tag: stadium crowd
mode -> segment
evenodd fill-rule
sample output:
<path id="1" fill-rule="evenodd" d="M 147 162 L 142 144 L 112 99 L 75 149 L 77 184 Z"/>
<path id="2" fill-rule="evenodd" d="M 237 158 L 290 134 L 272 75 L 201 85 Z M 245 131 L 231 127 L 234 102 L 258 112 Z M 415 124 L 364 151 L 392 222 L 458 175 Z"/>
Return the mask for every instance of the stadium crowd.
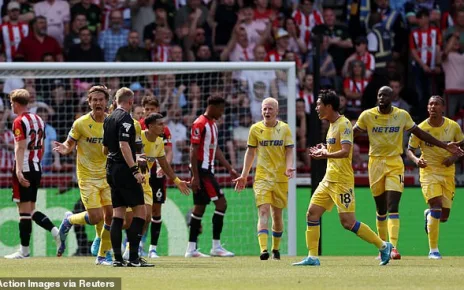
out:
<path id="1" fill-rule="evenodd" d="M 297 68 L 297 121 L 298 167 L 304 172 L 311 164 L 306 152 L 311 106 L 314 102 L 314 39 L 320 37 L 320 85 L 324 88 L 335 88 L 342 101 L 341 112 L 354 122 L 360 112 L 375 105 L 377 89 L 386 84 L 394 90 L 394 105 L 409 111 L 417 123 L 427 117 L 426 105 L 428 98 L 435 94 L 445 95 L 448 103 L 447 115 L 457 120 L 463 118 L 464 83 L 459 76 L 464 74 L 464 1 L 402 0 L 326 0 L 136 0 L 66 1 L 4 0 L 1 5 L 0 62 L 127 62 L 284 61 L 295 61 Z M 43 162 L 45 171 L 63 171 L 71 161 L 52 152 L 51 143 L 55 140 L 65 140 L 73 121 L 88 110 L 85 93 L 93 84 L 104 83 L 113 93 L 122 86 L 130 87 L 136 94 L 136 104 L 140 105 L 143 95 L 154 95 L 159 99 L 162 111 L 168 116 L 167 124 L 172 133 L 174 164 L 185 164 L 188 150 L 189 128 L 196 116 L 204 111 L 207 97 L 217 94 L 226 97 L 228 107 L 220 125 L 220 145 L 233 167 L 240 168 L 250 125 L 260 118 L 260 102 L 268 96 L 286 100 L 288 91 L 285 72 L 277 71 L 257 72 L 245 71 L 240 73 L 167 74 L 154 77 L 123 77 L 64 79 L 0 79 L 0 169 L 6 173 L 13 165 L 13 134 L 9 128 L 12 119 L 6 96 L 12 89 L 25 88 L 31 93 L 30 111 L 39 114 L 46 123 L 46 150 Z M 362 168 L 365 164 L 360 154 L 367 151 L 367 144 L 361 140 L 355 148 L 354 167 Z M 134 106 L 134 118 L 140 118 L 141 106 Z"/>

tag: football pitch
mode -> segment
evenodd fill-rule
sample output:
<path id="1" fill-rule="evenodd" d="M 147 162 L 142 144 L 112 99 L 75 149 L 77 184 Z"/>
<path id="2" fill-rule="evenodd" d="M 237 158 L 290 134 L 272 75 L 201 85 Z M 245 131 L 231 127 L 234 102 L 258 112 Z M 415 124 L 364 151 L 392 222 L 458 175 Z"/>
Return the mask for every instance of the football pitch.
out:
<path id="1" fill-rule="evenodd" d="M 321 257 L 321 267 L 295 267 L 290 263 L 299 261 L 301 257 L 283 257 L 281 261 L 260 261 L 258 257 L 186 259 L 179 257 L 165 257 L 150 261 L 156 264 L 156 268 L 116 268 L 94 265 L 94 258 L 87 257 L 83 258 L 33 258 L 25 260 L 3 260 L 0 264 L 0 277 L 67 277 L 86 278 L 95 277 L 103 278 L 118 277 L 122 278 L 122 290 L 175 289 L 238 289 L 242 290 L 255 289 L 399 289 L 464 289 L 464 257 L 446 257 L 441 261 L 429 260 L 425 257 L 405 257 L 400 261 L 392 261 L 388 266 L 380 267 L 374 257 L 350 257 Z"/>

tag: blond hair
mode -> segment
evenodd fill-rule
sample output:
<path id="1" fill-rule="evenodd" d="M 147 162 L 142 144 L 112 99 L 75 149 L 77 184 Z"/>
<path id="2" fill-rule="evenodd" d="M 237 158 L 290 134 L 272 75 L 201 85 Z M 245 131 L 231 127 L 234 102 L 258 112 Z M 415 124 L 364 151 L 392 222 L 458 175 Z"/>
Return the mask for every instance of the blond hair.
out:
<path id="1" fill-rule="evenodd" d="M 118 105 L 122 103 L 128 102 L 130 99 L 134 97 L 134 95 L 133 91 L 126 87 L 123 87 L 116 91 L 115 98 Z"/>
<path id="2" fill-rule="evenodd" d="M 25 89 L 14 89 L 10 94 L 10 98 L 11 102 L 15 102 L 21 105 L 26 106 L 28 105 L 30 98 L 30 93 Z"/>
<path id="3" fill-rule="evenodd" d="M 279 105 L 278 101 L 275 98 L 269 97 L 267 98 L 266 98 L 262 101 L 262 105 L 264 105 L 268 103 L 273 104 L 277 110 L 279 106 Z"/>

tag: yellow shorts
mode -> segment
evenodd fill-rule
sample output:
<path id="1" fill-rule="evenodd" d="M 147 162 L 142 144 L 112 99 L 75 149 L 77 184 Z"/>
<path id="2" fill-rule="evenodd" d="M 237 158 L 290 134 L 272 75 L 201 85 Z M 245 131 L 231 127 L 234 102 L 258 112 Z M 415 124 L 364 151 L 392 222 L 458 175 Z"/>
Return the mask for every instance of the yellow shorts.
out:
<path id="1" fill-rule="evenodd" d="M 335 204 L 339 213 L 348 213 L 355 212 L 355 202 L 354 183 L 345 183 L 331 182 L 326 180 L 322 180 L 319 184 L 311 199 L 310 204 L 314 204 L 320 206 L 324 208 L 328 211 L 331 211 L 334 205 Z"/>
<path id="2" fill-rule="evenodd" d="M 103 206 L 112 205 L 111 196 L 111 190 L 105 178 L 100 179 L 79 179 L 78 184 L 82 201 L 86 209 L 91 209 L 100 208 Z"/>
<path id="3" fill-rule="evenodd" d="M 431 178 L 427 178 L 427 180 L 421 181 L 422 192 L 425 200 L 427 203 L 431 198 L 442 196 L 442 208 L 451 208 L 453 202 L 455 191 L 455 180 L 454 176 L 439 176 L 435 175 Z"/>
<path id="4" fill-rule="evenodd" d="M 255 180 L 253 187 L 255 195 L 256 205 L 258 207 L 264 204 L 270 204 L 275 207 L 280 208 L 286 208 L 288 199 L 288 182 L 282 182 L 276 183 L 260 180 Z"/>
<path id="5" fill-rule="evenodd" d="M 403 192 L 404 186 L 404 164 L 401 156 L 383 157 L 377 157 L 373 156 L 369 157 L 368 170 L 370 186 L 371 191 L 374 197 L 378 196 L 382 194 L 386 191 L 392 191 Z"/>
<path id="6" fill-rule="evenodd" d="M 144 200 L 146 205 L 152 205 L 153 203 L 153 195 L 151 186 L 150 186 L 147 178 L 146 181 L 143 185 L 144 196 Z"/>

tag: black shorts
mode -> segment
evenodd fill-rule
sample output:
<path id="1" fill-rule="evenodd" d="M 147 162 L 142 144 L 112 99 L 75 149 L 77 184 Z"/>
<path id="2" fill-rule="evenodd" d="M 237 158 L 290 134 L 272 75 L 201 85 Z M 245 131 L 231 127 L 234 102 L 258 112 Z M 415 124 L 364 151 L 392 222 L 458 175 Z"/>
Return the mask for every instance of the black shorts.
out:
<path id="1" fill-rule="evenodd" d="M 215 201 L 221 198 L 224 198 L 224 193 L 220 188 L 219 184 L 215 178 L 213 173 L 208 170 L 199 168 L 200 186 L 200 190 L 199 190 L 193 194 L 194 205 L 208 205 L 211 201 Z"/>
<path id="2" fill-rule="evenodd" d="M 26 188 L 21 185 L 14 170 L 13 171 L 13 180 L 12 189 L 13 187 L 12 200 L 15 202 L 36 202 L 37 198 L 37 193 L 40 186 L 41 178 L 41 172 L 39 171 L 23 172 L 24 177 L 30 182 L 30 186 Z"/>
<path id="3" fill-rule="evenodd" d="M 108 164 L 108 172 L 109 176 L 107 176 L 108 182 L 111 187 L 111 192 L 112 202 L 113 208 L 122 207 L 133 207 L 145 204 L 144 199 L 144 195 L 142 187 L 137 181 L 133 175 L 129 167 L 124 163 L 116 163 L 112 164 Z"/>
<path id="4" fill-rule="evenodd" d="M 157 203 L 161 204 L 165 203 L 166 197 L 166 177 L 164 176 L 160 178 L 156 177 L 156 175 L 152 176 L 151 176 L 149 180 L 149 184 L 152 190 L 153 196 L 153 203 Z"/>

